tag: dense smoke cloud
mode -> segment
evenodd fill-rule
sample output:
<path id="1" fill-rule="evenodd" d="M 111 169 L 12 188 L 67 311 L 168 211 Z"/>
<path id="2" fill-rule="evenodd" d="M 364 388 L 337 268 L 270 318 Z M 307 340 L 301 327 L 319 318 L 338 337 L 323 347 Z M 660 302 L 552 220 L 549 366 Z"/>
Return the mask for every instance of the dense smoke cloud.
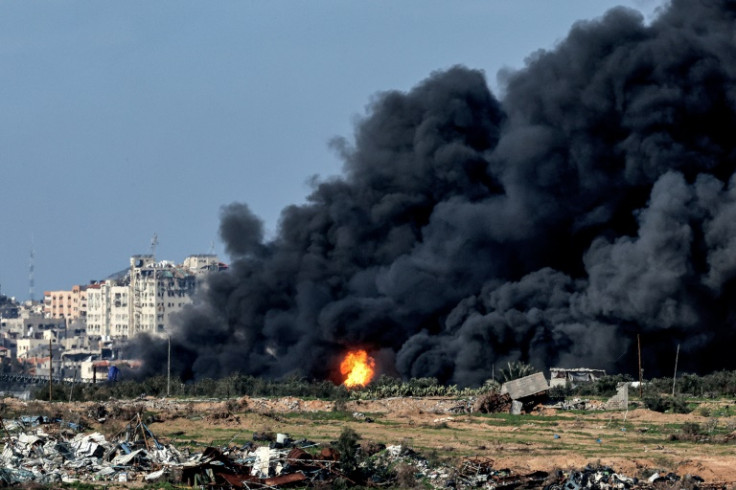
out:
<path id="1" fill-rule="evenodd" d="M 534 53 L 522 71 L 504 75 L 504 100 L 494 98 L 481 72 L 459 66 L 434 74 L 407 93 L 389 92 L 378 95 L 356 129 L 354 143 L 336 142 L 345 162 L 343 176 L 316 183 L 306 205 L 284 208 L 277 237 L 264 242 L 261 222 L 243 204 L 232 204 L 222 210 L 221 233 L 233 261 L 229 273 L 213 275 L 201 300 L 183 315 L 173 340 L 179 371 L 184 377 L 221 376 L 235 371 L 274 377 L 293 373 L 329 379 L 347 348 L 366 347 L 379 357 L 380 369 L 406 377 L 434 376 L 447 383 L 477 384 L 490 377 L 494 365 L 517 359 L 543 367 L 582 365 L 635 372 L 637 333 L 645 340 L 647 375 L 670 371 L 676 343 L 683 343 L 681 362 L 685 369 L 736 367 L 733 356 L 725 354 L 734 337 L 736 254 L 736 83 L 735 2 L 676 0 L 649 26 L 636 11 L 615 8 L 599 20 L 578 23 L 554 50 Z M 157 371 L 162 357 L 152 349 L 144 354 L 147 367 Z"/>

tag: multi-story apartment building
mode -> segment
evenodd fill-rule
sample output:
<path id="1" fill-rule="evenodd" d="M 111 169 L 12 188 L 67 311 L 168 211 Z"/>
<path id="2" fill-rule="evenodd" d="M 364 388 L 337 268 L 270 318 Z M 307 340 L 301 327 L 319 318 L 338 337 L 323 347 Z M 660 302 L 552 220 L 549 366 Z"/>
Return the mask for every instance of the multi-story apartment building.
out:
<path id="1" fill-rule="evenodd" d="M 84 318 L 87 312 L 87 294 L 86 287 L 77 285 L 68 291 L 64 290 L 58 291 L 45 291 L 44 295 L 43 310 L 45 315 L 50 318 L 58 319 L 63 318 L 69 323 L 75 320 Z"/>
<path id="2" fill-rule="evenodd" d="M 143 332 L 158 335 L 165 335 L 170 322 L 171 315 L 179 311 L 187 304 L 191 303 L 197 282 L 197 277 L 191 269 L 164 261 L 156 263 L 152 255 L 137 255 L 131 257 L 130 266 L 130 323 L 129 336 L 134 336 Z"/>
<path id="3" fill-rule="evenodd" d="M 87 335 L 93 337 L 105 337 L 121 339 L 128 337 L 130 307 L 129 303 L 130 291 L 129 285 L 121 285 L 114 281 L 109 280 L 87 286 L 87 302 L 88 306 L 86 328 Z"/>

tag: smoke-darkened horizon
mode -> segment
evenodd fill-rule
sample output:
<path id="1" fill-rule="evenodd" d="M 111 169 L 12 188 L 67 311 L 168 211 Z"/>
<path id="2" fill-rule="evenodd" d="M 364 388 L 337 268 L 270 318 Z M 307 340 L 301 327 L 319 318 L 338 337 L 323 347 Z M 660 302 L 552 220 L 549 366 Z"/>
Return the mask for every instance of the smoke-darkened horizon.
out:
<path id="1" fill-rule="evenodd" d="M 406 378 L 431 376 L 449 384 L 478 385 L 491 376 L 493 366 L 517 359 L 538 366 L 583 366 L 634 372 L 636 333 L 646 341 L 645 374 L 671 373 L 676 343 L 682 343 L 681 369 L 695 371 L 736 367 L 726 350 L 734 339 L 736 255 L 736 85 L 736 2 L 675 0 L 648 26 L 638 12 L 616 8 L 597 20 L 578 23 L 554 50 L 532 54 L 524 70 L 504 75 L 502 100 L 492 94 L 483 72 L 460 66 L 434 73 L 407 93 L 391 91 L 379 94 L 355 129 L 354 140 L 334 143 L 344 161 L 343 175 L 316 182 L 306 204 L 284 208 L 276 238 L 265 240 L 261 221 L 241 202 L 222 209 L 220 232 L 232 261 L 229 272 L 213 275 L 199 301 L 182 315 L 172 340 L 178 374 L 185 378 L 216 377 L 236 372 L 273 377 L 295 374 L 329 380 L 347 348 L 366 347 L 377 359 L 380 370 Z M 137 343 L 149 372 L 162 372 L 161 348 L 149 341 Z"/>

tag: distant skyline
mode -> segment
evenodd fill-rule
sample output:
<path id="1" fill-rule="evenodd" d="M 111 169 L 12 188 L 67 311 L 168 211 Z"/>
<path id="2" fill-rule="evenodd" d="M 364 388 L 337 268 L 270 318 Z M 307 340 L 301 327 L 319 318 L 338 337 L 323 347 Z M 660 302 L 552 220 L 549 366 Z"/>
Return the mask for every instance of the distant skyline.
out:
<path id="1" fill-rule="evenodd" d="M 444 3 L 435 1 L 323 2 L 304 3 L 277 1 L 197 3 L 189 1 L 129 2 L 0 2 L 0 166 L 0 292 L 23 301 L 29 297 L 29 255 L 34 252 L 34 297 L 40 300 L 44 290 L 68 289 L 126 268 L 130 255 L 149 252 L 153 233 L 158 235 L 157 258 L 179 261 L 192 254 L 214 252 L 228 261 L 217 233 L 221 205 L 243 201 L 263 220 L 269 233 L 275 232 L 282 207 L 305 202 L 311 177 L 328 178 L 340 173 L 341 161 L 328 144 L 333 137 L 351 138 L 354 121 L 362 116 L 375 93 L 390 90 L 407 91 L 433 72 L 459 64 L 485 71 L 488 84 L 502 100 L 498 71 L 524 68 L 524 59 L 538 49 L 551 49 L 577 20 L 591 20 L 618 5 L 640 10 L 648 20 L 663 0 L 533 2 L 529 1 Z"/>

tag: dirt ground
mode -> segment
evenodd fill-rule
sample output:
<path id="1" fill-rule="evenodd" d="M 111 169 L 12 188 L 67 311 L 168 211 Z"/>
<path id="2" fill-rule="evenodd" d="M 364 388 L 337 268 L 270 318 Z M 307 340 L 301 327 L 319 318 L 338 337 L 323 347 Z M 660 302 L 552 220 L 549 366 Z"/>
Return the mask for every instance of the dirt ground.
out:
<path id="1" fill-rule="evenodd" d="M 273 399 L 243 397 L 226 401 L 144 399 L 140 400 L 76 403 L 23 402 L 6 398 L 2 405 L 3 419 L 19 415 L 46 414 L 84 423 L 94 430 L 110 435 L 120 431 L 135 412 L 141 412 L 150 428 L 162 441 L 199 450 L 208 445 L 241 445 L 253 440 L 253 433 L 285 433 L 295 440 L 306 439 L 319 443 L 335 441 L 345 425 L 354 428 L 363 443 L 407 445 L 426 457 L 454 464 L 470 458 L 490 459 L 496 469 L 506 468 L 523 473 L 539 470 L 578 469 L 590 463 L 606 465 L 625 475 L 641 477 L 654 471 L 698 475 L 709 483 L 736 483 L 736 416 L 704 417 L 704 409 L 688 414 L 664 414 L 641 408 L 625 411 L 564 411 L 540 406 L 531 413 L 522 415 L 464 413 L 467 402 L 444 398 L 395 398 L 366 401 L 350 401 L 336 407 L 334 402 L 289 397 Z M 688 425 L 700 428 L 695 436 L 685 437 Z"/>

